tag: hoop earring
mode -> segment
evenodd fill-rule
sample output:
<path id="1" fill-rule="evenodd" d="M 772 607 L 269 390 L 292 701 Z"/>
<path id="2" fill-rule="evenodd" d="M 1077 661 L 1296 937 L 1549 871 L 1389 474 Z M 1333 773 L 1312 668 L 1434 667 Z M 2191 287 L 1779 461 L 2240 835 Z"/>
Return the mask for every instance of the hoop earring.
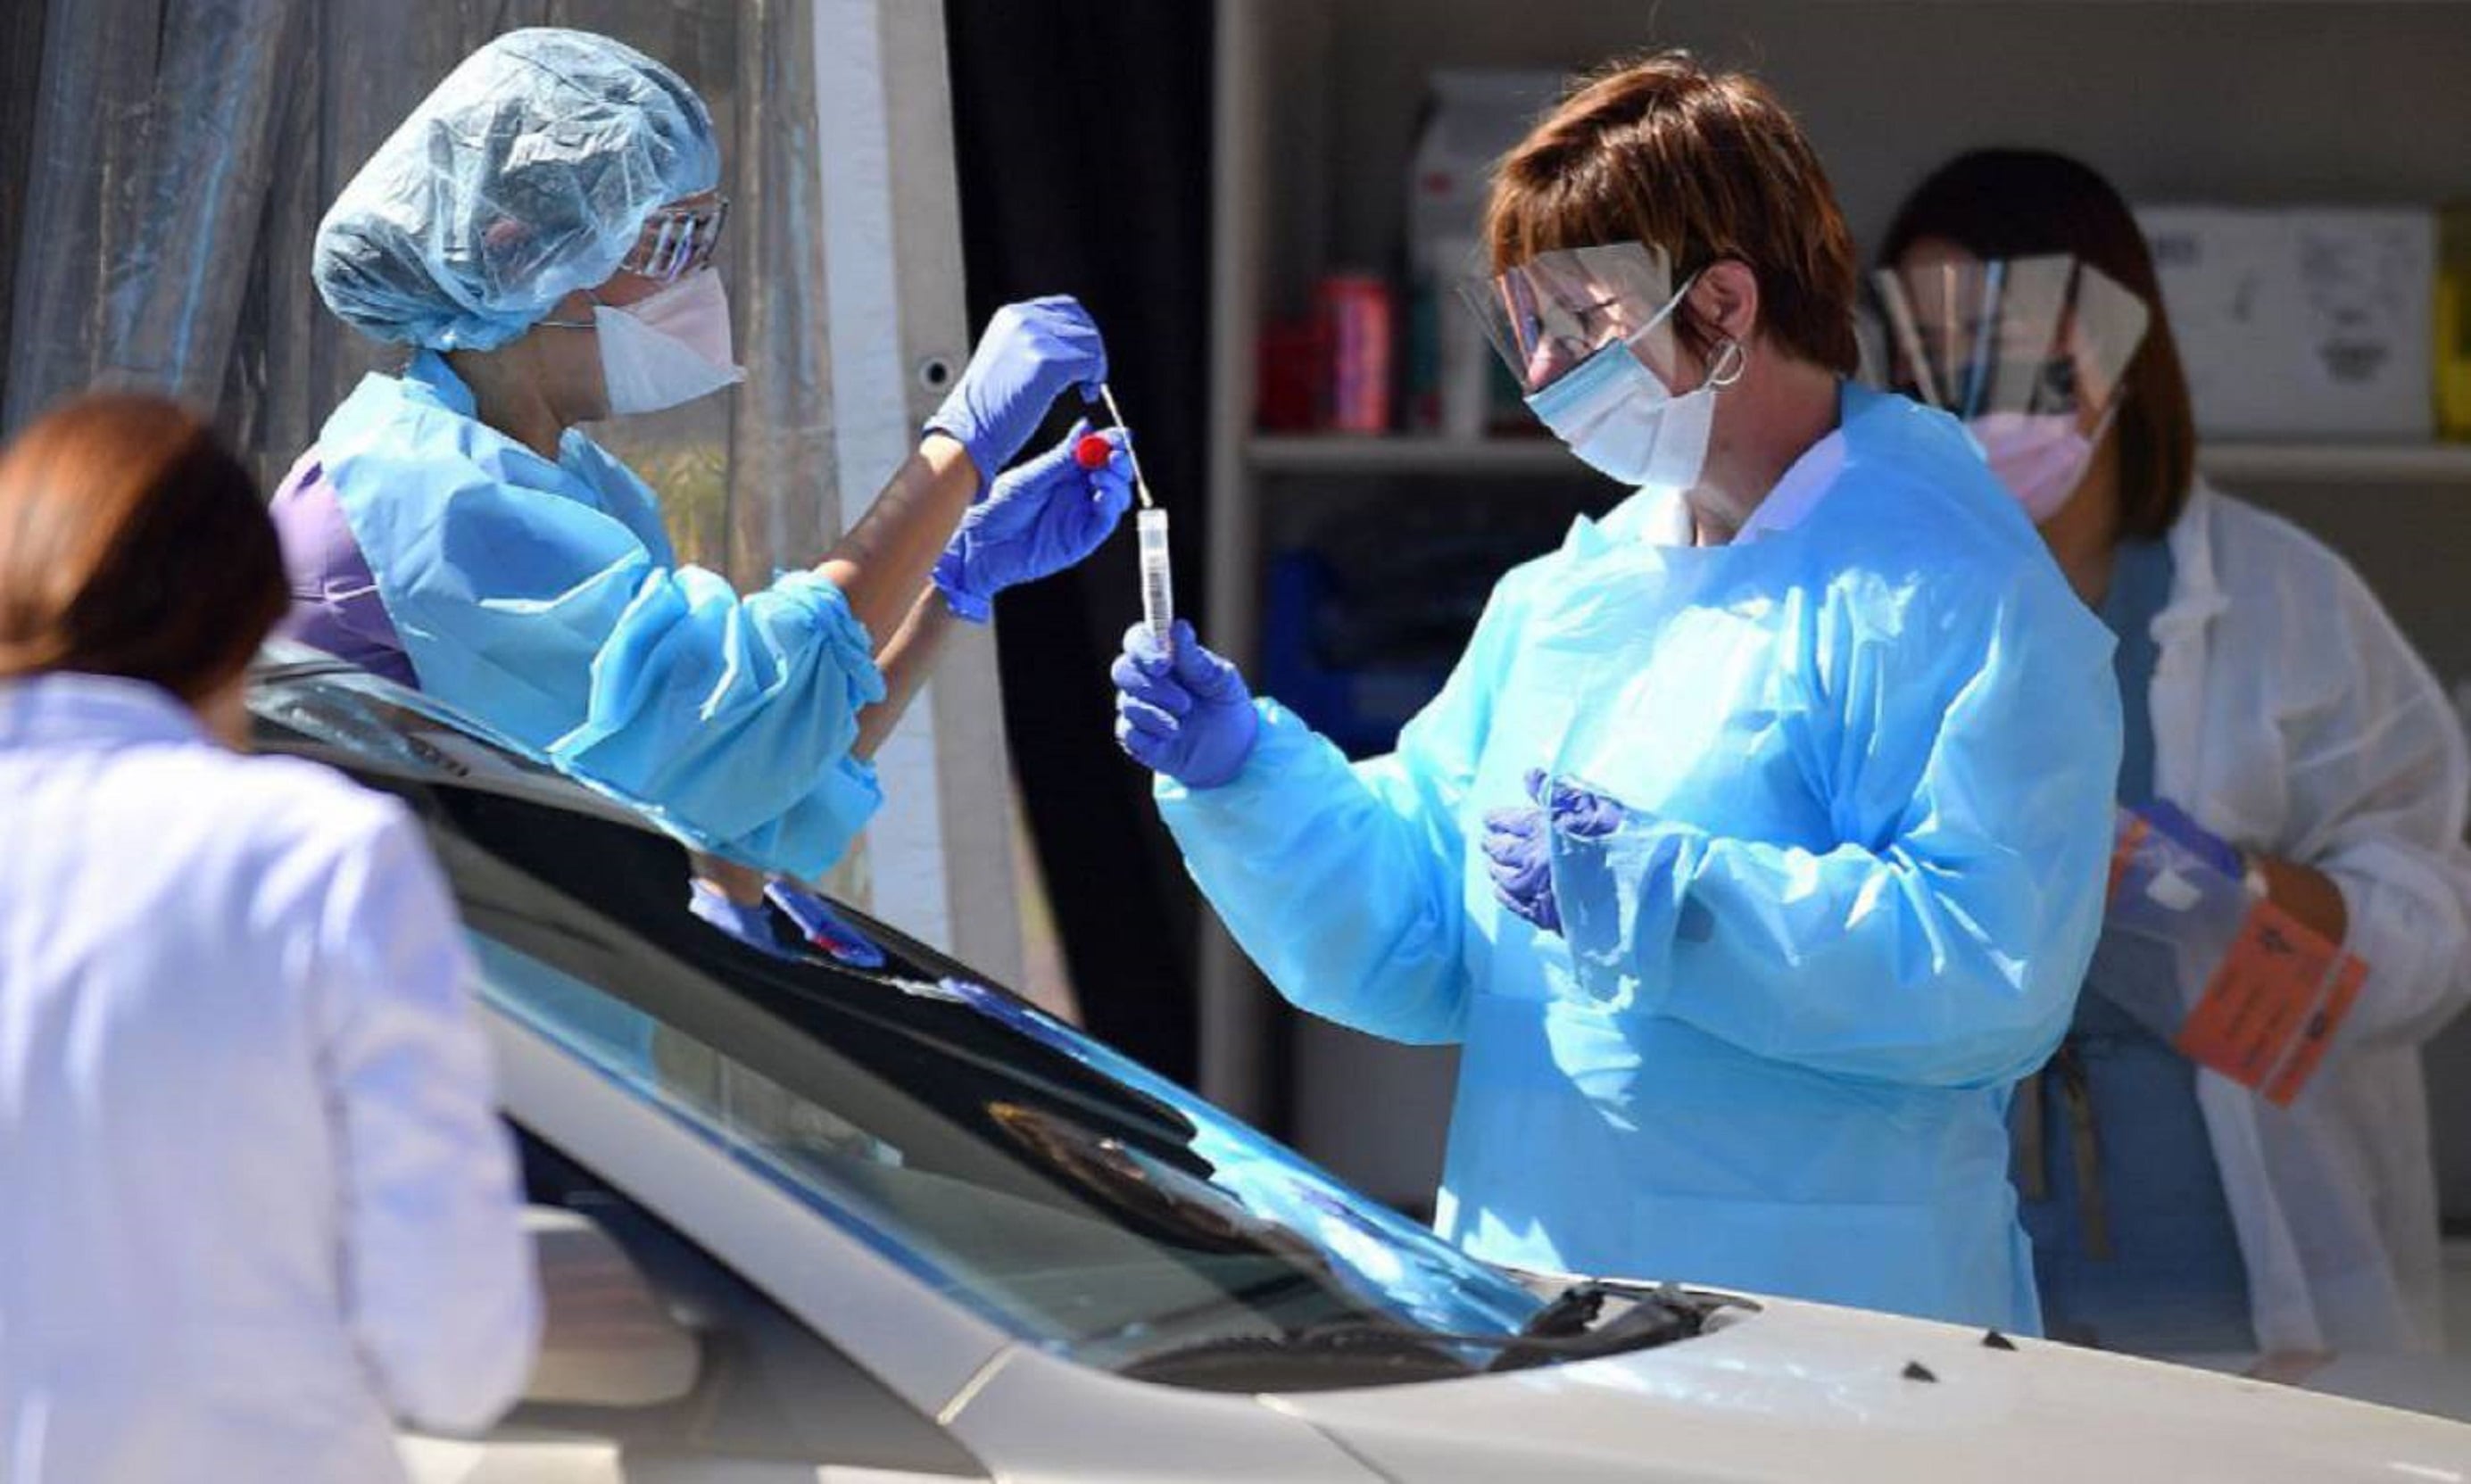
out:
<path id="1" fill-rule="evenodd" d="M 1746 372 L 1748 358 L 1746 346 L 1737 339 L 1729 339 L 1721 349 L 1706 382 L 1707 387 L 1717 389 L 1724 389 L 1737 383 Z"/>

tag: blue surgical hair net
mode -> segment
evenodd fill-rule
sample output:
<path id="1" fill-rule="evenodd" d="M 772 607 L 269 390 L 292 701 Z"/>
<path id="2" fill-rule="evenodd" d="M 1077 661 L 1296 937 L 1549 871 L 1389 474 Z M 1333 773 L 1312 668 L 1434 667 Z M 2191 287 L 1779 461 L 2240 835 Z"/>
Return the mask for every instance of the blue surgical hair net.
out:
<path id="1" fill-rule="evenodd" d="M 519 337 L 565 295 L 611 277 L 655 207 L 717 187 L 720 162 L 711 116 L 703 101 L 669 67 L 617 41 L 591 33 L 543 28 L 506 33 L 470 55 L 420 104 L 346 185 L 318 227 L 312 272 L 321 298 L 338 317 L 373 339 L 438 349 L 492 349 Z"/>

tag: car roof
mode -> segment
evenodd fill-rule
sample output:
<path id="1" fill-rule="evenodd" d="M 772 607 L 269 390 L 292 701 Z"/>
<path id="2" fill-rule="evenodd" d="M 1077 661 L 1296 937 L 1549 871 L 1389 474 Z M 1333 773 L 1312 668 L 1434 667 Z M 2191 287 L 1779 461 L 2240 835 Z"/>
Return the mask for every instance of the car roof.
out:
<path id="1" fill-rule="evenodd" d="M 300 646 L 277 642 L 264 648 L 250 668 L 248 702 L 257 742 L 265 750 L 310 757 L 357 772 L 378 772 L 413 781 L 476 787 L 657 828 L 644 813 L 593 789 L 470 716 L 417 691 L 396 684 L 341 658 Z M 448 738 L 455 743 L 451 752 L 435 744 Z"/>
<path id="2" fill-rule="evenodd" d="M 308 758 L 382 787 L 391 783 L 508 795 L 531 803 L 626 825 L 695 847 L 677 831 L 666 828 L 657 813 L 613 790 L 579 779 L 457 708 L 324 651 L 286 641 L 271 641 L 250 666 L 248 704 L 260 751 Z M 911 960 L 960 969 L 943 954 L 827 893 L 818 893 L 872 938 Z"/>

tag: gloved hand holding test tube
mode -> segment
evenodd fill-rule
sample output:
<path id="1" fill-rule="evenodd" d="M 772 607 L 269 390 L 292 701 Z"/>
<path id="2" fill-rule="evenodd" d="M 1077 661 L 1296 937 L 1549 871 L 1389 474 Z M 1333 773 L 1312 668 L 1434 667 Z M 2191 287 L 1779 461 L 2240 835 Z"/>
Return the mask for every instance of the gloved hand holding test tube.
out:
<path id="1" fill-rule="evenodd" d="M 1140 508 L 1136 517 L 1144 625 L 1164 655 L 1172 653 L 1173 604 L 1167 511 L 1154 504 L 1141 466 L 1138 449 L 1128 441 L 1125 448 L 1132 464 Z M 1094 469 L 1106 463 L 1113 451 L 1105 438 L 1093 433 L 1077 445 L 1074 458 L 1085 467 Z M 1101 382 L 1099 392 L 1112 421 L 1119 428 L 1127 427 L 1109 387 Z"/>

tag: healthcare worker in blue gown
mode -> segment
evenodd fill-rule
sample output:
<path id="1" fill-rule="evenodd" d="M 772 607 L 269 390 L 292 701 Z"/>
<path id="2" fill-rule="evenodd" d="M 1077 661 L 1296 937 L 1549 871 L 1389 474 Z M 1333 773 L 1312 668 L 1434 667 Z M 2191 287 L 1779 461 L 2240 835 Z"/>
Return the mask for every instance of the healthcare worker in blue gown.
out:
<path id="1" fill-rule="evenodd" d="M 727 216 L 713 122 L 702 100 L 670 68 L 613 40 L 578 31 L 534 29 L 502 35 L 458 65 L 359 172 L 319 224 L 313 273 L 328 308 L 364 334 L 412 351 L 401 375 L 371 375 L 339 407 L 274 499 L 294 594 L 293 634 L 434 695 L 559 765 L 651 805 L 675 832 L 744 870 L 707 860 L 700 913 L 762 912 L 763 870 L 809 880 L 836 861 L 881 801 L 870 757 L 955 620 L 983 622 L 998 591 L 1072 564 L 1105 538 L 1130 499 L 1120 432 L 1114 463 L 1084 471 L 1066 444 L 1003 472 L 1067 388 L 1090 393 L 1107 373 L 1099 332 L 1072 300 L 1044 299 L 1000 311 L 918 450 L 862 519 L 815 565 L 748 594 L 675 557 L 653 491 L 574 424 L 671 407 L 734 384 L 727 299 L 711 259 Z"/>
<path id="2" fill-rule="evenodd" d="M 2038 1311 L 2008 1172 L 2010 1087 L 2046 1059 L 2065 1026 L 2100 923 L 2121 731 L 2109 647 L 1958 423 L 1907 400 L 1851 386 L 1854 252 L 1817 160 L 1793 119 L 1761 85 L 1670 54 L 1601 76 L 1567 98 L 1498 168 L 1486 225 L 1495 273 L 1470 294 L 1542 420 L 1586 462 L 1638 491 L 1499 583 L 1453 675 L 1388 755 L 1355 766 L 1179 628 L 1168 657 L 1135 632 L 1116 667 L 1122 744 L 1159 773 L 1158 801 L 1195 878 L 1240 943 L 1295 1004 L 1380 1037 L 1464 1047 L 1437 1224 L 1481 1258 L 1527 1268 L 1695 1282 L 2034 1332 Z"/>

